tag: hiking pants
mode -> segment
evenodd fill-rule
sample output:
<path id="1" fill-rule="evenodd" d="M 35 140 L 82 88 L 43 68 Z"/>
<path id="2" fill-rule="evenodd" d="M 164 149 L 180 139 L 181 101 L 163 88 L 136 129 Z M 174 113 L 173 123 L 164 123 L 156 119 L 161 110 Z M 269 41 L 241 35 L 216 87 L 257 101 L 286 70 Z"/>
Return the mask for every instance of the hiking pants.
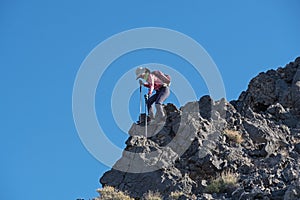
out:
<path id="1" fill-rule="evenodd" d="M 148 113 L 149 111 L 149 110 L 154 102 L 156 103 L 154 104 L 163 104 L 163 103 L 170 94 L 170 90 L 168 86 L 166 87 L 162 87 L 158 90 L 156 90 L 156 93 L 149 98 L 147 102 L 147 103 Z"/>

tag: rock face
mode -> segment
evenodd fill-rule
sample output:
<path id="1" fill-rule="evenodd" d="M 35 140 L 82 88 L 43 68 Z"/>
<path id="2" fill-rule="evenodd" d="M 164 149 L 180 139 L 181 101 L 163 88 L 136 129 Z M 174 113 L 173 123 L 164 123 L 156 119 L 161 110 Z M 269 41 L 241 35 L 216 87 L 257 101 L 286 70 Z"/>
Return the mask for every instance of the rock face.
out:
<path id="1" fill-rule="evenodd" d="M 145 127 L 133 124 L 129 132 L 130 136 L 126 142 L 126 147 L 121 158 L 116 163 L 112 169 L 104 174 L 100 180 L 103 186 L 110 185 L 120 190 L 128 192 L 134 198 L 139 199 L 150 190 L 160 192 L 165 199 L 172 199 L 168 196 L 175 191 L 182 191 L 181 199 L 300 199 L 300 180 L 299 176 L 300 160 L 300 57 L 284 67 L 262 73 L 252 79 L 246 91 L 242 92 L 238 100 L 229 102 L 224 99 L 215 101 L 208 96 L 204 96 L 198 101 L 188 103 L 179 109 L 171 104 L 166 105 L 167 118 L 165 124 L 153 122 L 147 127 L 147 135 L 145 135 Z M 208 189 L 219 176 L 225 175 L 224 171 L 236 177 L 236 181 L 232 184 L 216 190 Z"/>

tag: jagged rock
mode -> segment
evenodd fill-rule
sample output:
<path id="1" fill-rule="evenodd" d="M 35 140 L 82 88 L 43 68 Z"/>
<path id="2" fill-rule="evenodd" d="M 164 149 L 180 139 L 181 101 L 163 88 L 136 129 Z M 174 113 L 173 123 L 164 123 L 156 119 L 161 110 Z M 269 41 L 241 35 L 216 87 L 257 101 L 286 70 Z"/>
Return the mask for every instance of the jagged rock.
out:
<path id="1" fill-rule="evenodd" d="M 202 198 L 204 200 L 213 200 L 214 199 L 212 195 L 211 194 L 203 193 Z"/>
<path id="2" fill-rule="evenodd" d="M 295 75 L 294 74 L 292 89 L 292 94 L 291 94 L 293 101 L 294 106 L 296 110 L 296 113 L 299 114 L 300 108 L 300 68 L 299 66 Z M 298 62 L 298 67 L 300 64 L 300 62 Z"/>
<path id="3" fill-rule="evenodd" d="M 249 192 L 244 191 L 240 196 L 238 199 L 241 200 L 258 199 L 266 199 L 268 198 L 264 198 L 268 195 L 259 189 L 256 188 L 254 189 Z"/>
<path id="4" fill-rule="evenodd" d="M 210 120 L 211 118 L 211 113 L 213 102 L 213 101 L 210 96 L 206 95 L 202 97 L 201 97 L 199 101 L 199 105 L 200 115 L 205 119 Z"/>
<path id="5" fill-rule="evenodd" d="M 289 186 L 284 195 L 284 200 L 299 200 L 300 198 L 300 185 L 299 180 Z"/>
<path id="6" fill-rule="evenodd" d="M 282 189 L 277 190 L 273 191 L 272 190 L 270 197 L 272 200 L 282 200 L 284 197 L 286 190 Z"/>
<path id="7" fill-rule="evenodd" d="M 269 129 L 269 127 L 261 126 L 261 124 L 257 124 L 255 121 L 254 123 L 250 121 L 246 120 L 243 123 L 243 125 L 245 129 L 248 133 L 250 137 L 253 141 L 253 142 L 259 144 L 268 142 L 267 141 L 267 136 L 272 130 Z"/>
<path id="8" fill-rule="evenodd" d="M 275 103 L 277 104 L 271 105 L 267 108 L 267 112 L 274 116 L 275 119 L 279 119 L 283 120 L 287 118 L 291 117 L 285 109 L 280 103 Z"/>
<path id="9" fill-rule="evenodd" d="M 113 186 L 120 190 L 128 192 L 131 196 L 139 199 L 149 190 L 161 192 L 164 199 L 168 199 L 171 192 L 178 191 L 184 192 L 178 199 L 299 199 L 300 191 L 299 179 L 300 149 L 300 56 L 295 61 L 277 69 L 261 73 L 251 80 L 246 91 L 242 92 L 237 100 L 228 102 L 224 99 L 215 101 L 208 95 L 201 97 L 199 101 L 189 102 L 178 110 L 174 104 L 168 104 L 164 107 L 167 115 L 166 122 L 151 122 L 147 127 L 147 135 L 144 126 L 133 124 L 129 132 L 129 137 L 126 143 L 126 147 L 121 157 L 115 164 L 112 169 L 104 174 L 99 181 L 104 185 Z M 220 189 L 216 192 L 206 193 L 206 189 L 216 178 L 221 176 L 224 171 L 232 175 L 237 175 L 234 187 L 227 189 Z M 233 134 L 238 134 L 229 141 L 228 129 Z M 243 138 L 239 143 L 233 140 L 239 136 Z"/>
<path id="10" fill-rule="evenodd" d="M 299 173 L 289 164 L 282 172 L 283 180 L 288 183 L 296 179 L 297 178 L 298 178 Z"/>
<path id="11" fill-rule="evenodd" d="M 247 91 L 242 93 L 239 98 L 237 102 L 233 103 L 237 106 L 238 111 L 242 113 L 249 107 L 256 112 L 264 112 L 268 107 L 277 103 L 281 104 L 284 108 L 292 108 L 295 110 L 300 107 L 298 105 L 300 94 L 299 86 L 300 82 L 300 72 L 299 68 L 300 62 L 298 57 L 294 62 L 289 63 L 285 68 L 280 68 L 276 70 L 270 70 L 265 73 L 261 73 L 256 77 L 251 80 L 249 85 Z"/>
<path id="12" fill-rule="evenodd" d="M 299 153 L 300 155 L 300 143 L 297 143 L 295 146 L 295 151 Z"/>

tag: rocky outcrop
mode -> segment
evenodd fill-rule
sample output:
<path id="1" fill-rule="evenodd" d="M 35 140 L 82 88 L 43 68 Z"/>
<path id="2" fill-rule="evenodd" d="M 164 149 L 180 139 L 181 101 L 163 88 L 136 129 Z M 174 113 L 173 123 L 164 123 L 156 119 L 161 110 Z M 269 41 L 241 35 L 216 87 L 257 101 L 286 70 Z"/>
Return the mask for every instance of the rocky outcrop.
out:
<path id="1" fill-rule="evenodd" d="M 300 180 L 299 176 L 300 154 L 300 57 L 293 62 L 276 70 L 270 70 L 265 73 L 261 73 L 251 80 L 247 90 L 242 93 L 237 101 L 228 102 L 224 99 L 215 101 L 208 96 L 204 96 L 198 101 L 188 103 L 179 109 L 171 104 L 166 105 L 167 118 L 165 123 L 159 123 L 153 122 L 148 125 L 146 134 L 144 126 L 133 124 L 129 132 L 129 137 L 122 157 L 116 163 L 112 169 L 104 174 L 100 180 L 103 186 L 109 185 L 123 191 L 127 191 L 132 197 L 139 199 L 148 191 L 159 191 L 167 200 L 172 191 L 182 191 L 181 199 L 300 199 Z M 211 187 L 218 176 L 236 176 L 235 182 L 213 191 Z"/>
<path id="2" fill-rule="evenodd" d="M 276 70 L 270 70 L 266 72 L 261 73 L 250 81 L 247 91 L 243 92 L 242 93 L 237 101 L 233 101 L 234 105 L 240 113 L 246 113 L 249 108 L 253 110 L 254 112 L 259 113 L 267 111 L 269 107 L 274 105 L 281 106 L 282 110 L 282 116 L 275 116 L 281 118 L 289 118 L 295 115 L 299 116 L 300 106 L 300 70 L 299 65 L 300 61 L 300 57 L 295 60 L 295 61 L 288 64 L 283 68 L 281 67 Z M 293 126 L 297 124 L 294 120 L 288 122 L 288 125 Z"/>

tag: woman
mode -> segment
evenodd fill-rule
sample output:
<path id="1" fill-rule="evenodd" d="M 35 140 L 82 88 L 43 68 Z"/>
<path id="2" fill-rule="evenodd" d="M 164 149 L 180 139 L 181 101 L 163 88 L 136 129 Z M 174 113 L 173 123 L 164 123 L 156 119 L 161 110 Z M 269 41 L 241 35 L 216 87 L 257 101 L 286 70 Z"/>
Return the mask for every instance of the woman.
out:
<path id="1" fill-rule="evenodd" d="M 144 81 L 140 80 L 139 83 L 144 86 L 148 88 L 149 88 L 148 95 L 150 98 L 149 97 L 147 101 L 147 105 L 149 116 L 151 120 L 154 120 L 154 118 L 158 121 L 166 119 L 165 118 L 165 114 L 163 108 L 163 103 L 170 94 L 169 84 L 165 83 L 164 83 L 163 79 L 158 77 L 157 73 L 152 73 L 149 69 L 141 67 L 140 67 L 136 69 L 136 79 L 142 78 Z M 154 117 L 154 114 L 152 106 L 153 103 L 155 103 L 156 111 L 156 116 Z M 156 91 L 154 95 L 152 95 L 153 91 L 154 90 Z M 157 72 L 159 71 L 154 71 Z"/>

